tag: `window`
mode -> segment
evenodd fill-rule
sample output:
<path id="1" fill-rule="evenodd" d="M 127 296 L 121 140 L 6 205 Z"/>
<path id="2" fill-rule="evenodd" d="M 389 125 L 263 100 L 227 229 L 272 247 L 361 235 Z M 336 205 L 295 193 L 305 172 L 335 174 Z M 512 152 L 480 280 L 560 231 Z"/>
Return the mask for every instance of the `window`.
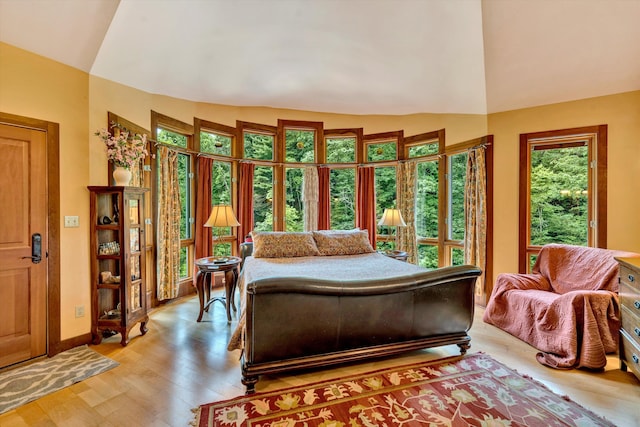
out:
<path id="1" fill-rule="evenodd" d="M 248 159 L 265 160 L 274 160 L 274 146 L 275 136 L 272 134 L 268 134 L 250 131 L 244 131 L 244 158 Z"/>
<path id="2" fill-rule="evenodd" d="M 535 257 L 542 245 L 550 243 L 562 243 L 587 246 L 606 247 L 606 159 L 607 125 L 589 127 L 520 135 L 520 230 L 521 228 L 519 267 L 520 272 L 528 272 L 535 261 Z"/>
<path id="3" fill-rule="evenodd" d="M 255 166 L 254 174 L 253 191 L 254 228 L 256 231 L 274 231 L 273 216 L 273 166 Z"/>
<path id="4" fill-rule="evenodd" d="M 355 227 L 355 214 L 356 206 L 355 183 L 356 171 L 354 167 L 347 168 L 331 169 L 329 178 L 330 182 L 330 203 L 331 229 L 351 229 Z"/>
<path id="5" fill-rule="evenodd" d="M 464 201 L 466 173 L 467 151 L 457 153 L 453 153 L 447 156 L 447 201 L 446 232 L 444 250 L 444 261 L 445 265 L 458 265 L 463 264 L 464 253 L 465 223 Z"/>
<path id="6" fill-rule="evenodd" d="M 384 161 L 395 160 L 397 159 L 397 143 L 394 139 L 393 141 L 384 141 L 367 143 L 366 149 L 367 157 L 368 162 Z"/>
<path id="7" fill-rule="evenodd" d="M 211 177 L 211 197 L 212 205 L 232 205 L 232 167 L 231 162 L 219 161 L 214 161 L 212 166 Z M 232 244 L 235 240 L 231 227 L 225 228 L 214 227 L 213 232 L 216 239 L 220 242 L 215 245 L 215 251 L 213 255 L 218 256 L 224 256 L 231 255 L 232 251 Z"/>
<path id="8" fill-rule="evenodd" d="M 304 204 L 302 198 L 302 185 L 304 172 L 304 168 L 286 168 L 286 189 L 285 222 L 285 231 L 289 231 L 296 232 L 303 231 L 304 227 Z"/>
<path id="9" fill-rule="evenodd" d="M 316 134 L 315 130 L 295 129 L 285 129 L 285 148 L 286 156 L 285 161 L 295 163 L 315 163 L 315 146 Z"/>
<path id="10" fill-rule="evenodd" d="M 356 163 L 356 144 L 357 140 L 355 136 L 351 137 L 329 137 L 325 138 L 327 155 L 326 163 L 332 164 L 339 163 Z"/>
<path id="11" fill-rule="evenodd" d="M 437 160 L 422 161 L 417 164 L 416 179 L 417 184 L 416 191 L 415 222 L 418 250 L 418 264 L 426 268 L 437 268 L 439 263 L 438 250 L 439 196 L 439 161 Z"/>
<path id="12" fill-rule="evenodd" d="M 206 153 L 217 154 L 215 155 L 231 156 L 232 152 L 232 144 L 233 140 L 232 136 L 218 133 L 201 131 L 200 134 L 200 151 Z"/>
<path id="13" fill-rule="evenodd" d="M 375 168 L 376 218 L 381 218 L 385 208 L 392 208 L 396 206 L 396 166 L 382 166 Z M 379 226 L 377 232 L 376 248 L 379 250 L 395 250 L 395 229 L 384 226 Z"/>

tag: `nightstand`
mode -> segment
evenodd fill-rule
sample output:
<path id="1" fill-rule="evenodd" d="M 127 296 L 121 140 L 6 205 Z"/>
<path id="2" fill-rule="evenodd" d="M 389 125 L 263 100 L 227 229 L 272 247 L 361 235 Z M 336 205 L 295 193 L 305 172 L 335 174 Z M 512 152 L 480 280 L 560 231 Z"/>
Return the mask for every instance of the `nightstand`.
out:
<path id="1" fill-rule="evenodd" d="M 400 261 L 406 262 L 408 257 L 408 256 L 407 252 L 401 251 L 377 251 L 380 253 L 388 257 L 393 258 Z"/>
<path id="2" fill-rule="evenodd" d="M 233 299 L 236 283 L 238 276 L 238 269 L 241 259 L 237 257 L 230 256 L 223 259 L 216 257 L 207 257 L 198 259 L 195 263 L 198 269 L 196 276 L 196 287 L 199 299 L 200 307 L 197 323 L 201 321 L 203 314 L 213 302 L 220 301 L 225 305 L 228 322 L 231 322 L 230 308 L 232 304 L 235 311 L 235 305 Z M 211 289 L 212 275 L 217 272 L 223 272 L 225 275 L 225 297 L 210 298 Z"/>
<path id="3" fill-rule="evenodd" d="M 620 330 L 620 348 L 619 353 L 621 370 L 625 371 L 630 370 L 634 375 L 640 379 L 640 264 L 640 258 L 615 258 L 620 264 L 619 286 L 620 312 L 621 322 L 622 326 Z"/>

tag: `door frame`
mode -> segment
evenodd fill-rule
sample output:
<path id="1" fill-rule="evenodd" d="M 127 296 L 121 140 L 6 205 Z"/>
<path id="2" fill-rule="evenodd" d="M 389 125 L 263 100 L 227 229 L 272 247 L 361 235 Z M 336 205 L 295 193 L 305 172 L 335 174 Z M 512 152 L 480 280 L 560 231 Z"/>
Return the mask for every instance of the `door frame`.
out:
<path id="1" fill-rule="evenodd" d="M 0 112 L 0 123 L 15 126 L 43 131 L 46 133 L 46 167 L 47 185 L 46 205 L 48 212 L 46 220 L 48 237 L 48 246 L 46 250 L 48 254 L 47 279 L 47 355 L 50 357 L 62 351 L 61 344 L 60 273 L 60 193 L 59 170 L 59 124 L 52 122 Z"/>

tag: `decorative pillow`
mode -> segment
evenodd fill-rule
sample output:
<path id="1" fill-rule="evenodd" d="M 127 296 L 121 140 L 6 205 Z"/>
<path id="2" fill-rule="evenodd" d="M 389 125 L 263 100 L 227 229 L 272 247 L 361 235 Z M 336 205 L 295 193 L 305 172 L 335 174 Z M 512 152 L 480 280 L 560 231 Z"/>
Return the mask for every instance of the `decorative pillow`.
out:
<path id="1" fill-rule="evenodd" d="M 321 255 L 351 255 L 375 252 L 369 241 L 367 230 L 362 230 L 357 229 L 353 230 L 325 230 L 312 232 L 318 249 Z"/>
<path id="2" fill-rule="evenodd" d="M 291 257 L 314 256 L 319 255 L 313 236 L 310 232 L 260 232 L 252 231 L 253 245 L 253 251 L 252 255 L 256 258 L 282 258 Z"/>

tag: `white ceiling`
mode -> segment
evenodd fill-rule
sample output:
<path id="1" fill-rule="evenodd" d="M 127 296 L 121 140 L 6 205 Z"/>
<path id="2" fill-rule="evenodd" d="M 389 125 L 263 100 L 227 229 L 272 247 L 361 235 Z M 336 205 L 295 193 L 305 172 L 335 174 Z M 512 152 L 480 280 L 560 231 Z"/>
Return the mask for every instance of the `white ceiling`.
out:
<path id="1" fill-rule="evenodd" d="M 95 75 L 149 92 L 195 101 L 242 106 L 261 106 L 353 114 L 466 113 L 483 114 L 640 89 L 640 0 L 119 0 L 0 0 L 0 41 L 37 53 Z"/>

